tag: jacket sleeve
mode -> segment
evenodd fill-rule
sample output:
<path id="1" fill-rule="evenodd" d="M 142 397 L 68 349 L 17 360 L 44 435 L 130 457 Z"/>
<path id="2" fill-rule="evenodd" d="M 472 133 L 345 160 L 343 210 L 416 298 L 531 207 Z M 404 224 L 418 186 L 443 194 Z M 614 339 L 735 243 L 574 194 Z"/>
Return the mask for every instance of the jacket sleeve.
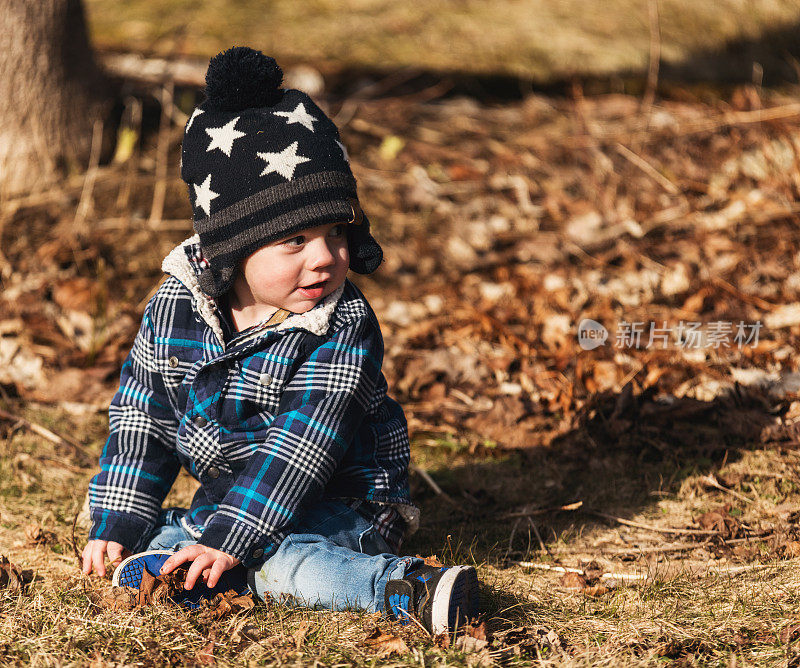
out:
<path id="1" fill-rule="evenodd" d="M 158 369 L 154 349 L 154 335 L 148 305 L 132 349 L 122 366 L 120 386 L 110 405 L 109 414 L 109 435 L 100 459 L 100 470 L 89 484 L 89 501 L 92 524 L 89 538 L 119 542 L 131 551 L 154 525 L 162 503 L 180 469 L 173 445 L 178 423 L 167 396 L 162 376 Z"/>
<path id="2" fill-rule="evenodd" d="M 285 389 L 278 414 L 270 425 L 264 440 L 250 458 L 206 527 L 199 542 L 237 557 L 248 567 L 257 566 L 273 553 L 285 536 L 298 508 L 306 498 L 320 494 L 353 440 L 368 410 L 380 374 L 383 352 L 383 342 L 377 322 L 369 316 L 359 318 L 337 330 L 329 340 L 316 348 L 299 368 Z"/>

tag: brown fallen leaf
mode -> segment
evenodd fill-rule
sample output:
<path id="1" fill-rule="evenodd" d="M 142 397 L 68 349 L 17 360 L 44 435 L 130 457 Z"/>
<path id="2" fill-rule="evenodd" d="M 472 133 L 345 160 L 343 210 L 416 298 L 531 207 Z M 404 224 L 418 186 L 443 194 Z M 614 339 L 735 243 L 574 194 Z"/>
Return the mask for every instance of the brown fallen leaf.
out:
<path id="1" fill-rule="evenodd" d="M 262 634 L 258 626 L 247 622 L 250 620 L 246 617 L 241 620 L 230 634 L 230 642 L 234 645 L 238 645 L 237 649 L 241 650 L 253 642 L 257 642 L 262 638 Z"/>
<path id="2" fill-rule="evenodd" d="M 587 584 L 596 584 L 605 572 L 605 570 L 597 561 L 591 561 L 587 563 L 581 562 L 580 565 L 584 573 Z"/>
<path id="3" fill-rule="evenodd" d="M 738 537 L 741 528 L 741 524 L 729 514 L 730 504 L 726 504 L 716 509 L 712 510 L 697 517 L 695 521 L 704 529 L 709 530 L 713 530 L 719 532 L 722 538 L 727 539 Z"/>
<path id="4" fill-rule="evenodd" d="M 11 592 L 20 592 L 23 590 L 25 583 L 22 572 L 4 556 L 0 554 L 0 589 L 5 589 Z"/>
<path id="5" fill-rule="evenodd" d="M 448 649 L 450 646 L 450 639 L 449 635 L 447 631 L 444 631 L 434 636 L 433 641 L 435 646 L 441 649 Z"/>
<path id="6" fill-rule="evenodd" d="M 488 641 L 465 635 L 461 635 L 456 639 L 455 648 L 465 653 L 471 653 L 478 652 L 488 646 Z"/>
<path id="7" fill-rule="evenodd" d="M 223 593 L 218 593 L 210 600 L 201 601 L 200 605 L 202 609 L 198 617 L 198 621 L 202 624 L 206 624 L 238 613 L 253 608 L 255 604 L 252 594 L 239 595 L 234 589 Z"/>
<path id="8" fill-rule="evenodd" d="M 210 640 L 205 646 L 196 653 L 195 658 L 196 663 L 200 665 L 216 665 L 216 660 L 213 654 L 215 644 L 214 640 Z"/>
<path id="9" fill-rule="evenodd" d="M 68 310 L 94 312 L 97 305 L 98 283 L 88 278 L 78 277 L 61 281 L 53 286 L 52 291 L 53 301 L 63 309 Z"/>
<path id="10" fill-rule="evenodd" d="M 162 605 L 168 602 L 176 594 L 182 589 L 185 578 L 185 569 L 181 569 L 174 571 L 168 575 L 155 577 L 145 569 L 143 572 L 138 591 L 138 606 L 157 605 Z"/>
<path id="11" fill-rule="evenodd" d="M 410 651 L 404 640 L 392 634 L 385 632 L 376 626 L 373 630 L 361 644 L 372 649 L 376 652 L 376 658 L 382 658 L 387 657 L 395 653 L 402 656 Z"/>
<path id="12" fill-rule="evenodd" d="M 503 654 L 515 656 L 532 655 L 536 654 L 540 647 L 539 638 L 539 633 L 535 629 L 528 627 L 513 627 L 513 628 L 497 632 L 493 635 L 498 648 Z"/>
<path id="13" fill-rule="evenodd" d="M 307 634 L 311 627 L 311 623 L 307 621 L 302 621 L 298 627 L 292 635 L 297 651 L 301 650 Z"/>
<path id="14" fill-rule="evenodd" d="M 138 607 L 138 591 L 134 589 L 126 587 L 113 587 L 99 592 L 95 592 L 90 597 L 93 603 L 99 607 L 112 611 L 129 611 Z"/>
<path id="15" fill-rule="evenodd" d="M 588 586 L 582 591 L 588 596 L 595 597 L 599 597 L 609 592 L 609 588 L 601 584 L 595 584 L 597 585 Z"/>
<path id="16" fill-rule="evenodd" d="M 43 529 L 38 523 L 31 523 L 26 526 L 24 530 L 28 546 L 45 545 L 50 545 L 56 541 L 56 534 L 51 531 Z"/>
<path id="17" fill-rule="evenodd" d="M 469 623 L 464 626 L 464 634 L 485 641 L 491 641 L 491 635 L 486 626 L 485 620 L 475 625 Z"/>
<path id="18" fill-rule="evenodd" d="M 182 590 L 187 568 L 180 568 L 167 575 L 155 577 L 144 569 L 139 588 L 115 587 L 99 592 L 89 593 L 90 600 L 100 607 L 111 610 L 127 611 L 140 607 L 155 605 L 165 605 L 172 602 L 173 597 Z"/>
<path id="19" fill-rule="evenodd" d="M 425 565 L 433 567 L 441 567 L 445 565 L 440 561 L 436 555 L 431 555 L 427 557 L 424 557 L 424 561 Z M 417 558 L 422 558 L 419 554 Z"/>
<path id="20" fill-rule="evenodd" d="M 780 640 L 782 644 L 786 644 L 792 642 L 800 637 L 800 623 L 795 622 L 784 626 L 779 635 Z"/>
<path id="21" fill-rule="evenodd" d="M 478 652 L 467 657 L 467 665 L 471 668 L 488 668 L 497 664 L 490 651 L 490 647 L 485 647 Z"/>
<path id="22" fill-rule="evenodd" d="M 568 572 L 563 575 L 560 580 L 561 585 L 566 588 L 572 590 L 584 590 L 587 586 L 586 578 L 581 574 L 573 572 Z"/>

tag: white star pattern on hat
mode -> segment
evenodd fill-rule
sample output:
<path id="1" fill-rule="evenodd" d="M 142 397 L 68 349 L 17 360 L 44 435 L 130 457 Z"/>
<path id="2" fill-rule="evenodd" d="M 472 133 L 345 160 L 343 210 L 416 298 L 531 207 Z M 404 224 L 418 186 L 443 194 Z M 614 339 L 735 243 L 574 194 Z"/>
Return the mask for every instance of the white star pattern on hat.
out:
<path id="1" fill-rule="evenodd" d="M 288 180 L 292 178 L 297 165 L 306 162 L 310 162 L 309 158 L 297 154 L 298 141 L 295 141 L 282 151 L 278 153 L 264 152 L 258 152 L 257 155 L 267 163 L 260 176 L 264 176 L 270 173 L 275 172 L 279 174 Z"/>
<path id="2" fill-rule="evenodd" d="M 185 132 L 189 131 L 196 117 L 205 112 L 197 107 L 193 112 L 186 126 Z"/>
<path id="3" fill-rule="evenodd" d="M 211 182 L 211 174 L 209 174 L 200 186 L 193 184 L 195 192 L 195 199 L 196 205 L 204 210 L 208 217 L 210 214 L 212 200 L 219 196 L 219 193 L 212 191 L 210 186 Z"/>
<path id="4" fill-rule="evenodd" d="M 289 112 L 279 111 L 274 113 L 277 115 L 287 117 L 287 124 L 299 123 L 313 132 L 314 131 L 313 122 L 318 120 L 317 118 L 311 115 L 306 111 L 303 103 L 299 103 L 293 111 Z"/>
<path id="5" fill-rule="evenodd" d="M 226 156 L 230 157 L 233 143 L 238 138 L 245 136 L 245 133 L 235 130 L 234 127 L 240 117 L 236 117 L 223 126 L 216 128 L 206 128 L 206 132 L 212 139 L 206 151 L 209 152 L 215 149 L 221 150 Z"/>
<path id="6" fill-rule="evenodd" d="M 335 140 L 335 142 L 339 147 L 341 150 L 343 154 L 344 159 L 349 163 L 350 161 L 348 153 L 346 148 L 343 144 L 343 143 L 338 140 Z"/>

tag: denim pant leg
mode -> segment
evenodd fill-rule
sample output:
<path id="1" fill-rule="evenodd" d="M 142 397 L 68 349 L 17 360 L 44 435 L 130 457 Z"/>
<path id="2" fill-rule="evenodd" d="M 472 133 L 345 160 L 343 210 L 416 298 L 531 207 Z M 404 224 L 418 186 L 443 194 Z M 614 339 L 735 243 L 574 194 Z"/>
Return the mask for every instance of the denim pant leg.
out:
<path id="1" fill-rule="evenodd" d="M 399 557 L 391 553 L 385 541 L 365 518 L 342 502 L 327 499 L 311 508 L 296 528 L 282 543 L 276 552 L 260 568 L 248 570 L 248 583 L 259 598 L 291 599 L 298 605 L 334 610 L 359 609 L 371 612 L 384 610 L 384 590 L 388 580 L 402 578 L 405 573 L 423 563 L 421 559 L 410 557 Z"/>
<path id="2" fill-rule="evenodd" d="M 197 542 L 182 526 L 180 521 L 186 511 L 181 508 L 173 508 L 161 511 L 155 526 L 151 532 L 143 537 L 134 552 L 139 552 L 157 550 L 164 550 L 177 551 L 187 546 L 192 545 Z"/>

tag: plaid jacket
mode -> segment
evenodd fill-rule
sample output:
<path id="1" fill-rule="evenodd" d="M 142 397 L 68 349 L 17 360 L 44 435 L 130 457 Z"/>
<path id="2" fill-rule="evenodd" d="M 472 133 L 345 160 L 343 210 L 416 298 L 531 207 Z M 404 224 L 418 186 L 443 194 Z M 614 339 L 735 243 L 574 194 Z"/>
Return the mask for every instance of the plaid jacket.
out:
<path id="1" fill-rule="evenodd" d="M 375 315 L 358 289 L 349 282 L 305 314 L 291 314 L 276 326 L 266 325 L 227 335 L 215 303 L 200 290 L 196 279 L 204 264 L 195 236 L 171 252 L 162 265 L 169 276 L 146 307 L 139 333 L 122 369 L 120 387 L 110 406 L 110 434 L 100 460 L 101 471 L 90 482 L 91 538 L 112 540 L 132 549 L 151 528 L 182 465 L 201 483 L 183 524 L 201 543 L 235 556 L 247 566 L 257 566 L 273 553 L 307 505 L 322 497 L 347 499 L 370 517 L 386 540 L 397 548 L 403 529 L 414 531 L 419 511 L 410 502 L 408 483 L 409 443 L 403 409 L 386 395 L 387 387 L 382 371 L 383 342 Z"/>

